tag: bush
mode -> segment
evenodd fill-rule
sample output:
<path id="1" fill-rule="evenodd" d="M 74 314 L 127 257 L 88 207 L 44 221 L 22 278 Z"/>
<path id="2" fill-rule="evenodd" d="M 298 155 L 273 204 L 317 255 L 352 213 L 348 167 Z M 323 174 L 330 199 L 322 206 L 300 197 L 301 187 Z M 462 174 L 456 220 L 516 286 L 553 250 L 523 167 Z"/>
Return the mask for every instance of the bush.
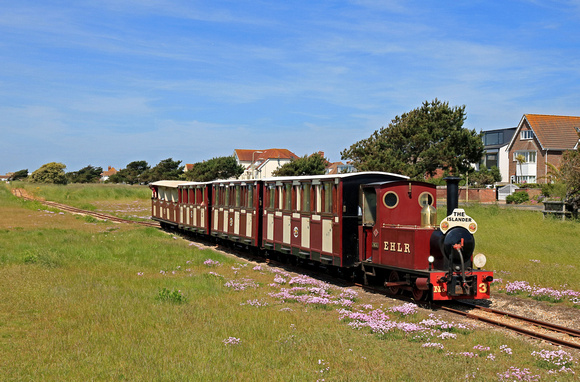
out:
<path id="1" fill-rule="evenodd" d="M 506 203 L 510 204 L 512 203 L 516 204 L 520 204 L 529 201 L 529 196 L 527 192 L 523 191 L 517 191 L 519 192 L 514 192 L 513 194 L 506 197 Z"/>
<path id="2" fill-rule="evenodd" d="M 566 184 L 562 183 L 548 183 L 542 185 L 542 195 L 546 196 L 547 197 L 557 197 L 564 198 L 566 194 Z"/>

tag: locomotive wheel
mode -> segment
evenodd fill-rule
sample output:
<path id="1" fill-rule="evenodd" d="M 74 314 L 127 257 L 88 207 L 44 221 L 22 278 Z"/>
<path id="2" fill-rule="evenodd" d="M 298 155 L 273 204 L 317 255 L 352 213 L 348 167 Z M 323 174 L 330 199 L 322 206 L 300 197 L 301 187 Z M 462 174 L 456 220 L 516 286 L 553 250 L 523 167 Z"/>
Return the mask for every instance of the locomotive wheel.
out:
<path id="1" fill-rule="evenodd" d="M 427 296 L 427 295 L 426 291 L 422 290 L 420 290 L 416 287 L 413 287 L 412 294 L 414 300 L 417 301 L 421 301 L 426 300 Z"/>
<path id="2" fill-rule="evenodd" d="M 400 281 L 399 275 L 398 272 L 394 271 L 392 271 L 390 272 L 388 281 L 391 282 L 396 282 Z M 387 288 L 392 295 L 396 295 L 400 293 L 401 289 L 400 287 L 396 286 L 392 286 Z"/>

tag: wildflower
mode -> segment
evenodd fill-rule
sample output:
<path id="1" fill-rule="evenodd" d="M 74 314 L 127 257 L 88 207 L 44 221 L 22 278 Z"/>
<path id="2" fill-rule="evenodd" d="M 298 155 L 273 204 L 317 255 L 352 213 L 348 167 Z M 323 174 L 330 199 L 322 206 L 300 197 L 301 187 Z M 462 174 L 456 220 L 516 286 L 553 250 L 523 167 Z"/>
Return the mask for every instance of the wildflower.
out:
<path id="1" fill-rule="evenodd" d="M 231 345 L 236 345 L 240 344 L 241 340 L 238 338 L 234 337 L 230 337 L 226 339 L 225 339 L 222 341 L 226 346 Z"/>
<path id="2" fill-rule="evenodd" d="M 530 354 L 545 364 L 549 366 L 559 366 L 563 367 L 570 366 L 573 362 L 573 358 L 571 354 L 563 350 L 551 351 L 546 350 L 542 350 L 538 352 L 535 351 Z"/>
<path id="3" fill-rule="evenodd" d="M 521 370 L 518 368 L 511 366 L 506 372 L 502 373 L 497 373 L 499 381 L 510 381 L 514 380 L 529 381 L 539 381 L 541 376 L 537 375 L 532 375 L 529 369 L 525 368 Z"/>
<path id="4" fill-rule="evenodd" d="M 143 272 L 138 272 L 137 275 L 139 276 L 143 276 Z"/>
<path id="5" fill-rule="evenodd" d="M 501 345 L 500 347 L 500 351 L 501 351 L 507 354 L 511 355 L 512 353 L 512 349 L 510 348 L 506 345 Z"/>
<path id="6" fill-rule="evenodd" d="M 422 346 L 422 347 L 427 348 L 436 348 L 443 349 L 444 347 L 444 345 L 440 343 L 424 343 Z"/>
<path id="7" fill-rule="evenodd" d="M 402 314 L 403 316 L 415 314 L 416 313 L 418 308 L 416 304 L 410 303 L 406 303 L 401 306 L 392 307 L 390 310 L 393 312 L 398 312 Z"/>
<path id="8" fill-rule="evenodd" d="M 481 345 L 477 344 L 479 345 L 474 346 L 473 348 L 474 350 L 485 351 L 489 351 L 490 349 L 490 347 L 485 347 Z"/>
<path id="9" fill-rule="evenodd" d="M 208 266 L 220 266 L 221 264 L 220 262 L 210 259 L 208 259 L 204 261 L 204 264 Z"/>

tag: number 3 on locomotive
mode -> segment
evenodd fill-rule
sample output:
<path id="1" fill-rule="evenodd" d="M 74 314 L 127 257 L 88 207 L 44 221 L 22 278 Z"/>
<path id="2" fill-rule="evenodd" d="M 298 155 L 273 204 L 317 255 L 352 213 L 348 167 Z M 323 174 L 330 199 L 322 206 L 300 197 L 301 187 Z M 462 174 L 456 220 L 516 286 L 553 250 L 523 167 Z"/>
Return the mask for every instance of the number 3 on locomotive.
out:
<path id="1" fill-rule="evenodd" d="M 478 291 L 483 294 L 487 293 L 487 291 L 488 289 L 486 284 L 484 283 L 480 283 L 479 286 Z"/>

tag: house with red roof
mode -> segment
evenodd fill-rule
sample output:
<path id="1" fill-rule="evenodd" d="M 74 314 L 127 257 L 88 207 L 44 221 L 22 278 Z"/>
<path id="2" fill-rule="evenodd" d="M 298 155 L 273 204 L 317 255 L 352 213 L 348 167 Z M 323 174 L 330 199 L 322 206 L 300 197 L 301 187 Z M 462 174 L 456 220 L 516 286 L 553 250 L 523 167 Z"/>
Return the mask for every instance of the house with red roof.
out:
<path id="1" fill-rule="evenodd" d="M 105 182 L 106 181 L 110 178 L 109 177 L 117 173 L 118 172 L 114 167 L 108 166 L 108 170 L 104 171 L 100 174 L 101 176 L 101 181 Z"/>
<path id="2" fill-rule="evenodd" d="M 245 171 L 240 177 L 240 179 L 261 179 L 271 177 L 273 172 L 280 167 L 294 159 L 298 159 L 297 155 L 286 149 L 279 149 L 276 148 L 272 149 L 253 150 L 247 149 L 236 149 L 234 152 L 234 157 L 239 165 L 244 166 Z"/>
<path id="3" fill-rule="evenodd" d="M 546 176 L 550 168 L 549 163 L 559 168 L 564 152 L 568 150 L 578 150 L 579 145 L 580 117 L 532 114 L 524 114 L 506 150 L 508 153 L 510 178 L 513 183 L 547 183 Z"/>

